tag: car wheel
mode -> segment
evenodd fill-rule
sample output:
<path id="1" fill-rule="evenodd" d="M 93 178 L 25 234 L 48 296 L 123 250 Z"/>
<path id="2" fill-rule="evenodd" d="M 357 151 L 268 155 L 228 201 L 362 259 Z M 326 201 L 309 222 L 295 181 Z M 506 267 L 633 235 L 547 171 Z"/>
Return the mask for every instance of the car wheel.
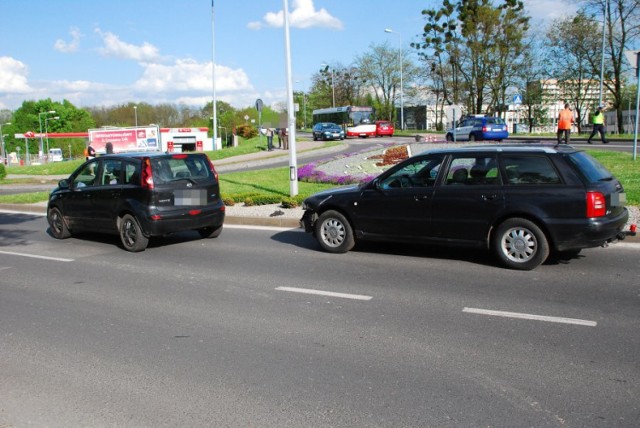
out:
<path id="1" fill-rule="evenodd" d="M 217 227 L 207 227 L 199 229 L 198 228 L 198 232 L 202 238 L 215 238 L 219 237 L 223 229 L 223 225 L 221 225 Z"/>
<path id="2" fill-rule="evenodd" d="M 144 251 L 148 245 L 149 239 L 142 232 L 142 230 L 138 222 L 135 217 L 129 214 L 125 214 L 122 218 L 119 229 L 121 241 L 126 250 L 132 252 L 137 252 Z"/>
<path id="3" fill-rule="evenodd" d="M 501 262 L 508 268 L 519 270 L 531 270 L 543 263 L 549 255 L 549 245 L 546 237 L 543 231 L 534 223 L 526 219 L 520 218 L 511 218 L 500 224 L 496 230 L 493 241 L 493 248 L 496 255 Z"/>
<path id="4" fill-rule="evenodd" d="M 54 207 L 49 210 L 47 216 L 50 227 L 51 234 L 57 239 L 65 239 L 71 236 L 71 234 L 66 224 L 63 216 L 61 212 L 58 207 Z"/>
<path id="5" fill-rule="evenodd" d="M 313 141 L 317 141 L 317 138 L 314 134 L 313 137 Z"/>
<path id="6" fill-rule="evenodd" d="M 352 249 L 355 244 L 355 240 L 351 226 L 345 217 L 337 211 L 330 210 L 321 214 L 315 224 L 315 235 L 320 245 L 325 251 L 333 253 L 345 253 Z"/>
<path id="7" fill-rule="evenodd" d="M 475 142 L 476 140 L 476 138 L 474 134 L 470 134 L 469 137 L 469 141 L 471 142 Z"/>
<path id="8" fill-rule="evenodd" d="M 453 141 L 453 135 L 451 134 L 447 134 L 446 137 L 446 141 L 451 142 Z"/>

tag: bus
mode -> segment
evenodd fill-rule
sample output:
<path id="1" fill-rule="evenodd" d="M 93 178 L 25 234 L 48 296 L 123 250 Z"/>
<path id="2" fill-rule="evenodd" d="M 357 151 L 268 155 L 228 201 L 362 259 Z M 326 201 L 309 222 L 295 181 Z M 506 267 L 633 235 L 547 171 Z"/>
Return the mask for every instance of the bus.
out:
<path id="1" fill-rule="evenodd" d="M 332 122 L 341 126 L 345 131 L 346 137 L 367 137 L 376 135 L 375 116 L 375 108 L 368 106 L 345 106 L 341 107 L 318 109 L 313 111 L 313 125 L 322 122 Z"/>

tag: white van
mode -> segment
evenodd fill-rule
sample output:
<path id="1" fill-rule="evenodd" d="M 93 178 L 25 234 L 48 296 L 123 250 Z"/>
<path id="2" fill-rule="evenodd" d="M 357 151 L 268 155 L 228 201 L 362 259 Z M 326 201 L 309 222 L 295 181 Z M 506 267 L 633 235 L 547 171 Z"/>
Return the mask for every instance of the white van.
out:
<path id="1" fill-rule="evenodd" d="M 63 161 L 63 154 L 62 149 L 58 148 L 51 148 L 50 150 L 49 148 L 48 161 L 51 162 L 56 162 Z"/>

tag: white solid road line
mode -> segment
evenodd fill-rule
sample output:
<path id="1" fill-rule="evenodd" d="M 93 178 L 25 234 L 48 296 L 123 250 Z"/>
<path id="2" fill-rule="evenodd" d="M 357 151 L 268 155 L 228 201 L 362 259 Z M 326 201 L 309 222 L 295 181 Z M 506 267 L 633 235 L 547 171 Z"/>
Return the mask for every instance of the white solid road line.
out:
<path id="1" fill-rule="evenodd" d="M 0 254 L 12 255 L 16 256 L 34 258 L 46 260 L 58 261 L 63 262 L 71 262 L 75 260 L 75 259 L 60 258 L 54 257 L 35 255 L 23 253 L 14 252 L 0 251 Z"/>
<path id="2" fill-rule="evenodd" d="M 294 292 L 306 294 L 320 295 L 325 296 L 342 298 L 358 300 L 370 300 L 373 298 L 371 296 L 350 294 L 341 293 L 310 289 L 297 288 L 293 287 L 277 287 L 276 290 Z"/>
<path id="3" fill-rule="evenodd" d="M 496 316 L 521 319 L 542 321 L 549 322 L 570 324 L 593 327 L 597 326 L 597 322 L 585 320 L 569 318 L 545 316 L 530 314 L 512 312 L 488 310 L 464 307 L 463 312 L 485 315 Z"/>

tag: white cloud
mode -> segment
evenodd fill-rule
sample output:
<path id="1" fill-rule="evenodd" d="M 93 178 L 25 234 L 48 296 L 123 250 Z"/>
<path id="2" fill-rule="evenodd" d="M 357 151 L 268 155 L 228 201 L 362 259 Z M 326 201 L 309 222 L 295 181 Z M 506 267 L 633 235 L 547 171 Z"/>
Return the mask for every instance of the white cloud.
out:
<path id="1" fill-rule="evenodd" d="M 578 3 L 573 0 L 529 0 L 524 2 L 526 10 L 534 21 L 548 21 L 551 19 L 561 18 L 574 15 L 579 7 Z"/>
<path id="2" fill-rule="evenodd" d="M 141 62 L 152 62 L 162 60 L 158 48 L 146 42 L 139 46 L 123 42 L 118 36 L 110 32 L 103 32 L 98 28 L 94 31 L 101 36 L 105 46 L 99 49 L 99 51 L 103 56 L 113 57 Z"/>
<path id="3" fill-rule="evenodd" d="M 291 27 L 301 28 L 320 27 L 329 28 L 339 30 L 343 28 L 342 22 L 330 14 L 327 10 L 323 8 L 316 10 L 312 0 L 294 0 L 293 4 L 293 8 L 289 15 L 289 23 Z M 264 25 L 271 27 L 282 27 L 284 23 L 284 14 L 282 10 L 277 12 L 269 12 L 263 17 Z M 263 23 L 254 21 L 248 24 L 248 28 L 256 30 L 262 28 Z"/>
<path id="4" fill-rule="evenodd" d="M 28 76 L 28 67 L 20 61 L 10 57 L 4 56 L 0 58 L 0 92 L 9 93 L 27 93 L 32 90 L 28 83 L 27 74 Z"/>
<path id="5" fill-rule="evenodd" d="M 56 40 L 54 45 L 54 49 L 60 52 L 66 53 L 70 53 L 75 52 L 79 49 L 80 39 L 83 35 L 77 27 L 72 27 L 69 32 L 71 36 L 71 42 L 66 42 L 61 39 Z"/>
<path id="6" fill-rule="evenodd" d="M 171 65 L 153 64 L 147 64 L 142 76 L 134 85 L 135 90 L 144 91 L 212 91 L 211 63 L 199 63 L 190 59 L 180 59 Z M 235 91 L 252 89 L 247 74 L 241 69 L 236 70 L 216 64 L 216 91 Z"/>

